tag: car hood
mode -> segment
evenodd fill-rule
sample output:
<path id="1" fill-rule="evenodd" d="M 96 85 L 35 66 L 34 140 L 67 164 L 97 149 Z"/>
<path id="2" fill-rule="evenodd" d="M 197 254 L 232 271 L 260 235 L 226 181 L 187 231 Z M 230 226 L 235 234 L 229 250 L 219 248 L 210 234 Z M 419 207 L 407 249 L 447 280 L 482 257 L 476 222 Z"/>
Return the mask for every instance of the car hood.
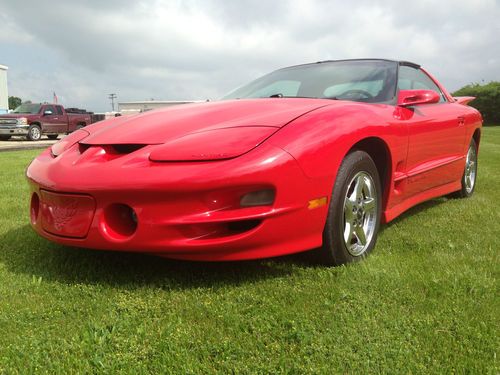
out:
<path id="1" fill-rule="evenodd" d="M 251 126 L 266 126 L 279 128 L 304 114 L 332 103 L 331 101 L 318 99 L 284 98 L 237 100 L 178 105 L 133 116 L 124 116 L 97 123 L 84 129 L 91 134 L 81 142 L 92 145 L 119 144 L 161 144 L 192 133 L 222 128 L 229 128 Z"/>
<path id="2" fill-rule="evenodd" d="M 15 118 L 30 117 L 35 116 L 37 115 L 31 114 L 23 114 L 19 113 L 13 114 L 15 113 L 11 113 L 7 114 L 0 114 L 0 118 Z"/>

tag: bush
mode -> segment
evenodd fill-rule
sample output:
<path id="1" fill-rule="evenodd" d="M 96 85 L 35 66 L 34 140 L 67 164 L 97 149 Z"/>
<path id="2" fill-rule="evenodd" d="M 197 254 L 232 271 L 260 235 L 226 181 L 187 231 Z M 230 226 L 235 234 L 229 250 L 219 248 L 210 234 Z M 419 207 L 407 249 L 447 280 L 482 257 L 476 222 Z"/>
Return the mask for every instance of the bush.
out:
<path id="1" fill-rule="evenodd" d="M 469 104 L 480 111 L 483 117 L 486 126 L 487 125 L 500 124 L 500 82 L 494 81 L 484 85 L 474 84 L 465 86 L 451 94 L 454 96 L 473 96 L 477 98 Z"/>

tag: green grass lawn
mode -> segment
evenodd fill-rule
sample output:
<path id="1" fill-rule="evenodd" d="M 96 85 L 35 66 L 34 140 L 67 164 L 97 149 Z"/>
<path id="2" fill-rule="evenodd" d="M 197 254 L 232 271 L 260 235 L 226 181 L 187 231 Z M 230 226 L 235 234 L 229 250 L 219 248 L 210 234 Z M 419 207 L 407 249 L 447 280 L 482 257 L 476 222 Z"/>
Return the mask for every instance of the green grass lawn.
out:
<path id="1" fill-rule="evenodd" d="M 107 372 L 144 373 L 148 372 L 189 373 L 366 373 L 371 372 L 408 373 L 500 373 L 498 364 L 500 301 L 498 287 L 500 236 L 500 127 L 484 129 L 480 152 L 478 185 L 474 197 L 464 200 L 440 198 L 414 208 L 382 229 L 375 252 L 364 262 L 340 268 L 315 267 L 295 256 L 272 260 L 221 264 L 180 262 L 145 256 L 65 248 L 38 237 L 28 226 L 28 190 L 24 178 L 25 167 L 39 151 L 0 152 L 0 372 L 46 373 Z"/>

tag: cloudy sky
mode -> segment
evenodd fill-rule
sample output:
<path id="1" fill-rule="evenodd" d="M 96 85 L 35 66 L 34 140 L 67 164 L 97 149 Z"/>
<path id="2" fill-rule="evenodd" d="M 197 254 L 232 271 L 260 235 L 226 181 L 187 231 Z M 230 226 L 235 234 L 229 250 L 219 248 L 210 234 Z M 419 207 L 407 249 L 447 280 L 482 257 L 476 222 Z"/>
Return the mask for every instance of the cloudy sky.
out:
<path id="1" fill-rule="evenodd" d="M 154 1 L 126 0 L 87 0 L 71 1 L 19 0 L 0 0 L 0 63 L 8 66 L 9 94 L 34 101 L 51 101 L 54 90 L 63 105 L 84 107 L 94 111 L 111 110 L 108 93 L 117 93 L 119 101 L 150 100 L 216 99 L 231 89 L 270 71 L 284 66 L 321 60 L 363 57 L 380 57 L 407 60 L 419 63 L 440 79 L 450 91 L 469 83 L 495 80 L 500 81 L 500 0 L 372 1 L 308 0 L 159 0 Z"/>

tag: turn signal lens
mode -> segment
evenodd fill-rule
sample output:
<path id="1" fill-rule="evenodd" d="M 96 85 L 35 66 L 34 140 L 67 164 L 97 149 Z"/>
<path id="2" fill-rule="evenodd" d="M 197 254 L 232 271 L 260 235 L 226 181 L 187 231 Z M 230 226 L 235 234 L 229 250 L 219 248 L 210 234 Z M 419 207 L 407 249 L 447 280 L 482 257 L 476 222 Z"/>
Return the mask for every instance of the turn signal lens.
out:
<path id="1" fill-rule="evenodd" d="M 248 193 L 242 196 L 240 203 L 240 207 L 249 207 L 258 206 L 273 205 L 275 198 L 275 191 L 271 189 L 267 189 L 265 190 L 261 190 Z"/>
<path id="2" fill-rule="evenodd" d="M 324 206 L 328 203 L 327 197 L 321 197 L 323 198 L 319 198 L 311 200 L 308 203 L 308 209 L 313 209 Z"/>

